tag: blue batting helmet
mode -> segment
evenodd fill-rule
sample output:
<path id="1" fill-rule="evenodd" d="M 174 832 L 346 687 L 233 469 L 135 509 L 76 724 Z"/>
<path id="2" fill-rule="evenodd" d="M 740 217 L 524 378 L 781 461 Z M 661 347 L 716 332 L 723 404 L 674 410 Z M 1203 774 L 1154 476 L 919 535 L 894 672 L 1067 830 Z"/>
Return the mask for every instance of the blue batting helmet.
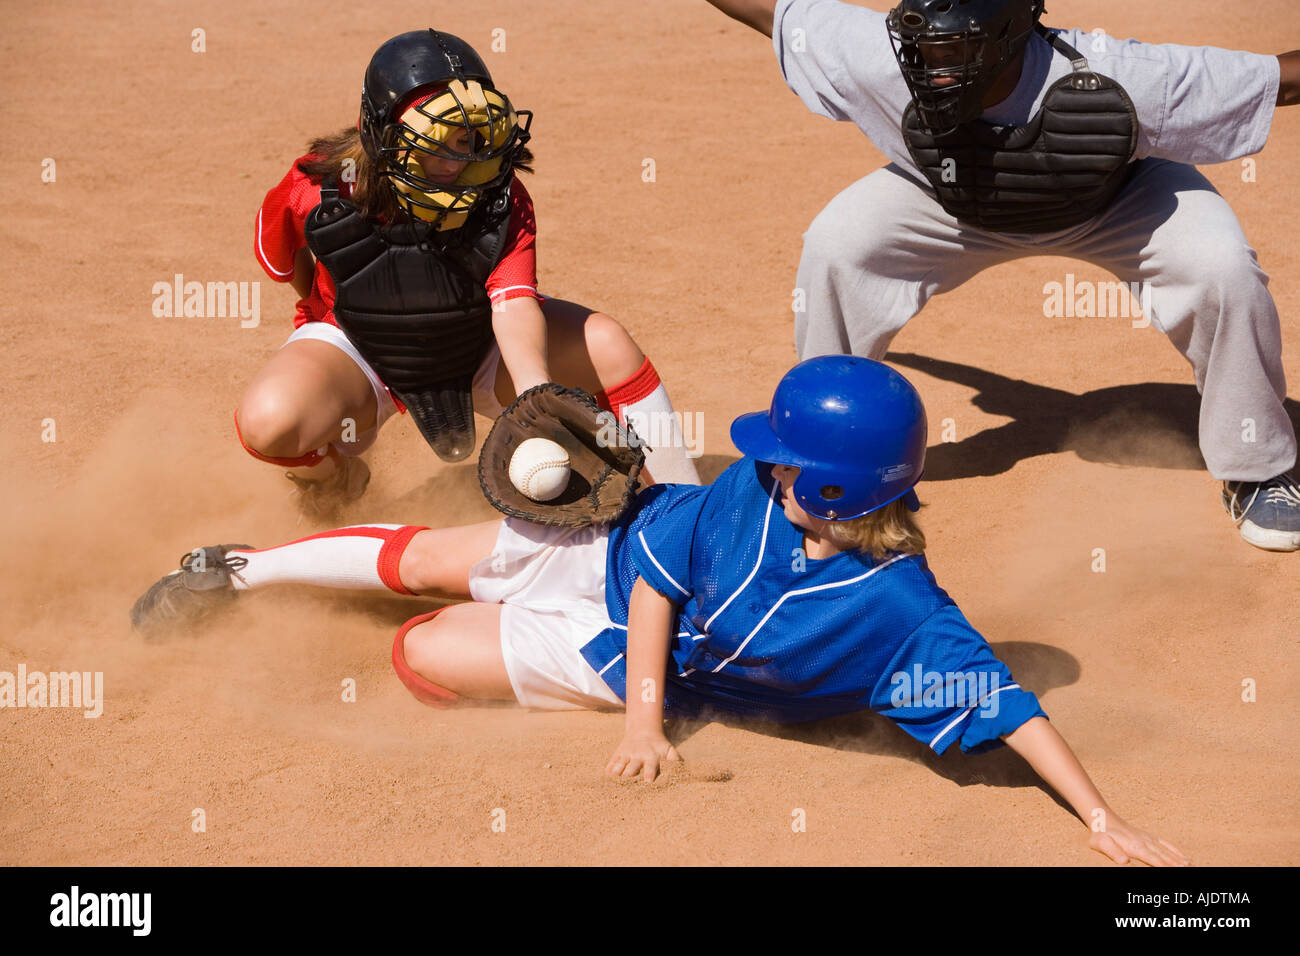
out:
<path id="1" fill-rule="evenodd" d="M 777 387 L 769 411 L 745 414 L 732 421 L 731 440 L 743 453 L 764 462 L 794 466 L 802 469 L 792 488 L 796 500 L 808 514 L 828 520 L 848 520 L 865 515 L 903 497 L 912 511 L 920 507 L 912 490 L 923 474 L 928 424 L 919 393 L 900 373 L 875 360 L 841 355 L 817 357 L 800 363 L 784 376 Z"/>

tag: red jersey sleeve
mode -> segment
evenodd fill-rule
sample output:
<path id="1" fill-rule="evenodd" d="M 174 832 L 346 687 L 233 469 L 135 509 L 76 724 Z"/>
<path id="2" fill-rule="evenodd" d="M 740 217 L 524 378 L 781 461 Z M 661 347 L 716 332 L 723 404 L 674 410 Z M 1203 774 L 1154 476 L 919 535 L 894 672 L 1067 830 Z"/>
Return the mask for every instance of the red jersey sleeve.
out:
<path id="1" fill-rule="evenodd" d="M 533 203 L 521 180 L 516 174 L 511 187 L 511 219 L 506 247 L 501 259 L 484 284 L 493 304 L 519 297 L 540 298 L 537 289 L 536 260 L 536 224 Z"/>
<path id="2" fill-rule="evenodd" d="M 320 185 L 299 170 L 298 164 L 311 156 L 305 156 L 297 160 L 282 180 L 268 192 L 259 210 L 256 218 L 254 251 L 259 264 L 275 282 L 288 282 L 292 279 L 295 255 L 305 246 L 304 223 L 308 214 L 320 201 Z"/>

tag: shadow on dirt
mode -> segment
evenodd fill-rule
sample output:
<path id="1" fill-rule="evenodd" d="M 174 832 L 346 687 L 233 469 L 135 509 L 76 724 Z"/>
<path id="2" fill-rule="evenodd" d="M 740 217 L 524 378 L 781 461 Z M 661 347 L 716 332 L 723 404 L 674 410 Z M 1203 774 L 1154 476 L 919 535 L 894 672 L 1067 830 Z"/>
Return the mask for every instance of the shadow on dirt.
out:
<path id="1" fill-rule="evenodd" d="M 965 754 L 954 744 L 941 756 L 894 725 L 889 719 L 868 711 L 806 724 L 787 725 L 741 720 L 717 715 L 717 722 L 779 738 L 841 750 L 901 758 L 921 764 L 960 786 L 1038 787 L 1069 811 L 1069 806 L 1055 796 L 1023 759 L 1005 746 L 979 754 Z M 1061 649 L 1035 642 L 1000 642 L 991 645 L 997 657 L 1005 663 L 1018 681 L 1041 699 L 1051 690 L 1077 683 L 1082 670 L 1076 658 Z M 669 737 L 678 747 L 711 721 L 678 719 L 669 724 Z"/>
<path id="2" fill-rule="evenodd" d="M 1070 450 L 1086 461 L 1112 465 L 1200 470 L 1206 467 L 1198 449 L 1199 396 L 1193 384 L 1145 383 L 1116 386 L 1079 394 L 1008 377 L 976 367 L 910 353 L 888 353 L 888 362 L 977 390 L 971 404 L 988 414 L 1013 418 L 1009 422 L 960 439 L 931 446 L 927 451 L 925 481 L 938 481 L 997 475 L 1011 470 L 1020 460 Z M 1284 405 L 1294 427 L 1300 428 L 1300 402 L 1288 398 Z M 932 422 L 946 417 L 931 407 Z"/>

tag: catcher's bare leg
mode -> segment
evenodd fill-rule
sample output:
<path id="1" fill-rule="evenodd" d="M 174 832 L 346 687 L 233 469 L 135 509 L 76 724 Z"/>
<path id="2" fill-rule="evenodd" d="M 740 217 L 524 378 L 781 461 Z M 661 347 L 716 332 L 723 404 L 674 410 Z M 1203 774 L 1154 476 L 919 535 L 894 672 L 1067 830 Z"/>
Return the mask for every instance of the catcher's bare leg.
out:
<path id="1" fill-rule="evenodd" d="M 609 316 L 564 300 L 548 299 L 541 305 L 547 324 L 547 358 L 552 376 L 558 384 L 585 389 L 593 394 L 616 386 L 636 373 L 645 361 L 645 356 L 625 328 Z M 509 405 L 517 395 L 505 362 L 500 362 L 496 378 L 496 396 L 502 405 Z"/>
<path id="2" fill-rule="evenodd" d="M 298 489 L 303 513 L 326 519 L 344 503 L 360 496 L 369 481 L 369 469 L 359 456 L 373 444 L 379 428 L 397 409 L 381 382 L 338 329 L 325 323 L 307 323 L 274 355 L 246 389 L 236 413 L 236 430 L 242 444 L 255 458 L 285 467 Z"/>
<path id="3" fill-rule="evenodd" d="M 564 300 L 547 299 L 542 306 L 548 327 L 548 348 L 553 373 L 560 377 L 560 384 L 573 384 L 593 392 L 612 389 L 636 374 L 646 360 L 646 356 L 623 326 L 610 316 Z"/>
<path id="4" fill-rule="evenodd" d="M 654 481 L 699 484 L 699 479 L 684 435 L 681 416 L 676 413 L 656 370 L 624 327 L 611 317 L 572 302 L 551 298 L 541 304 L 546 319 L 548 364 L 553 378 L 558 384 L 586 389 L 619 414 L 621 420 L 632 425 L 651 447 L 645 466 Z M 508 405 L 517 394 L 503 361 L 497 371 L 495 394 L 500 405 Z"/>
<path id="5" fill-rule="evenodd" d="M 242 396 L 236 415 L 240 435 L 247 449 L 267 458 L 300 459 L 343 437 L 346 419 L 355 422 L 357 431 L 365 434 L 376 426 L 377 401 L 368 378 L 346 353 L 323 341 L 307 339 L 288 343 L 259 371 Z M 304 476 L 324 477 L 336 467 L 333 459 L 323 459 L 313 466 L 297 467 Z"/>

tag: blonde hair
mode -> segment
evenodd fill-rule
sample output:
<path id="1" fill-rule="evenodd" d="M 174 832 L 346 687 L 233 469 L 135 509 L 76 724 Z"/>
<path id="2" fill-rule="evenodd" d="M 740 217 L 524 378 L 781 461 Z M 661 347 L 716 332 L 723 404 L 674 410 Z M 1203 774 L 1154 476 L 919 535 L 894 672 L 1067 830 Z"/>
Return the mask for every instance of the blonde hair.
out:
<path id="1" fill-rule="evenodd" d="M 845 521 L 826 522 L 827 534 L 836 545 L 844 549 L 856 549 L 869 554 L 877 560 L 882 560 L 891 553 L 922 554 L 926 548 L 926 538 L 914 514 L 901 499 L 862 517 Z"/>

